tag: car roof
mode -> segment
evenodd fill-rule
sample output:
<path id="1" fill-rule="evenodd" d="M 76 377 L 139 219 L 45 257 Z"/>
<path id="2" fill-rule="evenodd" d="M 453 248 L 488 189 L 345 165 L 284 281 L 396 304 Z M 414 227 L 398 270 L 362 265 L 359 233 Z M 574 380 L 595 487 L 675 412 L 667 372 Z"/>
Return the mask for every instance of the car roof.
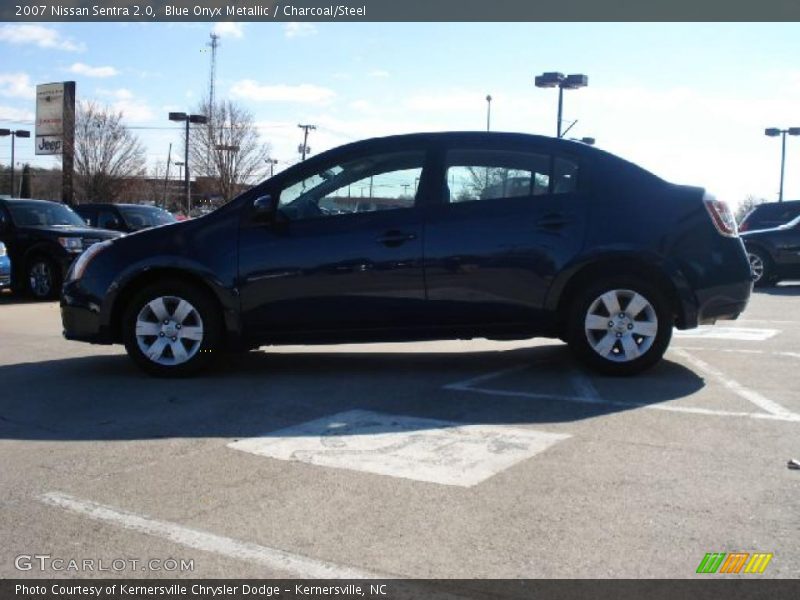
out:
<path id="1" fill-rule="evenodd" d="M 7 203 L 27 203 L 34 202 L 32 203 L 51 204 L 63 204 L 60 202 L 40 199 L 22 198 L 11 198 L 7 196 L 0 196 L 0 201 Z"/>
<path id="2" fill-rule="evenodd" d="M 359 140 L 324 151 L 290 167 L 276 176 L 276 178 L 284 179 L 293 175 L 301 165 L 310 165 L 313 169 L 314 164 L 326 161 L 333 155 L 357 151 L 363 146 L 373 146 L 379 151 L 384 145 L 389 152 L 394 146 L 417 143 L 474 144 L 480 145 L 488 143 L 492 145 L 507 143 L 511 145 L 518 144 L 534 144 L 548 151 L 558 150 L 570 154 L 584 157 L 589 156 L 611 163 L 619 167 L 623 166 L 659 179 L 659 177 L 646 169 L 623 158 L 580 141 L 526 133 L 513 132 L 459 131 L 443 131 L 402 134 Z"/>
<path id="3" fill-rule="evenodd" d="M 490 132 L 482 131 L 442 131 L 440 132 L 426 132 L 402 134 L 370 138 L 356 141 L 332 149 L 325 152 L 336 151 L 365 144 L 374 144 L 379 145 L 384 143 L 389 145 L 393 143 L 417 141 L 459 143 L 477 141 L 491 141 L 496 142 L 500 141 L 511 142 L 533 142 L 545 145 L 557 145 L 583 152 L 603 152 L 582 142 L 527 133 L 494 131 Z"/>
<path id="4" fill-rule="evenodd" d="M 77 208 L 81 208 L 85 207 L 90 208 L 115 206 L 120 207 L 126 207 L 147 208 L 162 209 L 156 206 L 147 204 L 125 203 L 83 203 L 75 206 Z"/>

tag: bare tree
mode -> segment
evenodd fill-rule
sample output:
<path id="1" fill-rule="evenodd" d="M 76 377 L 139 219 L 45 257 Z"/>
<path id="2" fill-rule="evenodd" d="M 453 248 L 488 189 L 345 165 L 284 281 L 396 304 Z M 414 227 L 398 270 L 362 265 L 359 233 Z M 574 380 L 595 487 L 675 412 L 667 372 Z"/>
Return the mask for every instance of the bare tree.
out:
<path id="1" fill-rule="evenodd" d="M 752 195 L 748 195 L 744 201 L 740 203 L 736 211 L 735 216 L 737 223 L 741 223 L 742 220 L 747 213 L 753 208 L 759 204 L 766 202 L 766 199 L 757 197 Z"/>
<path id="2" fill-rule="evenodd" d="M 76 112 L 75 127 L 75 154 L 76 194 L 78 202 L 112 202 L 120 196 L 133 179 L 144 176 L 146 167 L 145 150 L 138 138 L 122 122 L 123 116 L 122 112 L 114 112 L 108 107 L 102 107 L 92 102 L 81 102 Z"/>
<path id="3" fill-rule="evenodd" d="M 199 106 L 199 111 L 210 118 L 207 126 L 197 126 L 191 129 L 190 151 L 191 168 L 194 175 L 201 175 L 211 178 L 213 192 L 221 197 L 223 202 L 228 202 L 242 191 L 262 178 L 266 175 L 268 165 L 266 161 L 270 154 L 270 146 L 261 141 L 251 112 L 242 106 L 231 101 L 223 101 L 215 104 L 212 111 L 207 100 Z"/>

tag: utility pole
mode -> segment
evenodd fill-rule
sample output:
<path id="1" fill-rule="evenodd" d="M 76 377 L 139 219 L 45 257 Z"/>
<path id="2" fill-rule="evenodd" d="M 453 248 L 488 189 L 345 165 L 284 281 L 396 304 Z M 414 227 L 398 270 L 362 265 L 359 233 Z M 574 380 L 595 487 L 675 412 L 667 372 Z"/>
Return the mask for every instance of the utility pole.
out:
<path id="1" fill-rule="evenodd" d="M 302 144 L 299 149 L 302 156 L 302 161 L 306 160 L 306 154 L 310 152 L 310 148 L 309 148 L 307 143 L 309 130 L 316 130 L 316 126 L 308 124 L 298 124 L 298 127 L 304 130 L 304 139 Z"/>

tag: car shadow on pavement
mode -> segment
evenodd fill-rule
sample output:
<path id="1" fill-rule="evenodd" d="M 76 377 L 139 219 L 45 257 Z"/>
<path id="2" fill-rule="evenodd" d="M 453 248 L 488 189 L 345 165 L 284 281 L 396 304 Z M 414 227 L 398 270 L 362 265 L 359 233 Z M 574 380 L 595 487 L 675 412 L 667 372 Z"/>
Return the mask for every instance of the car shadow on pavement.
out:
<path id="1" fill-rule="evenodd" d="M 796 282 L 792 282 L 790 283 L 785 283 L 775 286 L 754 288 L 754 292 L 778 296 L 800 296 L 800 283 Z"/>
<path id="2" fill-rule="evenodd" d="M 94 356 L 0 366 L 0 379 L 4 392 L 0 401 L 0 439 L 31 440 L 118 440 L 213 437 L 234 438 L 258 436 L 315 419 L 354 410 L 456 422 L 460 424 L 534 424 L 571 422 L 684 398 L 703 388 L 703 379 L 681 365 L 665 360 L 644 374 L 631 378 L 598 377 L 578 369 L 563 344 L 480 352 L 282 352 L 266 350 L 230 357 L 215 371 L 190 379 L 155 379 L 143 374 L 123 355 Z M 488 373 L 492 378 L 472 388 L 469 381 Z M 594 389 L 593 380 L 604 396 L 581 396 Z"/>
<path id="3" fill-rule="evenodd" d="M 57 302 L 57 300 L 44 301 L 35 299 L 32 296 L 20 293 L 12 292 L 8 290 L 2 290 L 0 293 L 0 305 L 27 304 L 44 304 L 48 302 Z"/>

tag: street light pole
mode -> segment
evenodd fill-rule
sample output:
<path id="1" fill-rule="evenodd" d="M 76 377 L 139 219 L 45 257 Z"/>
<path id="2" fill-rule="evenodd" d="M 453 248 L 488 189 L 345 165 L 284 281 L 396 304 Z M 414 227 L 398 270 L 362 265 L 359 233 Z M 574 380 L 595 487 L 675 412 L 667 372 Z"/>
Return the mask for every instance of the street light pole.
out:
<path id="1" fill-rule="evenodd" d="M 781 164 L 780 175 L 779 202 L 783 201 L 784 180 L 785 172 L 786 139 L 786 134 L 796 136 L 800 135 L 800 127 L 791 127 L 787 129 L 773 128 L 765 128 L 765 135 L 769 137 L 774 137 L 781 136 Z"/>
<path id="2" fill-rule="evenodd" d="M 562 126 L 563 104 L 563 87 L 559 85 L 558 92 L 558 102 L 557 125 L 557 138 L 562 138 Z"/>
<path id="3" fill-rule="evenodd" d="M 490 130 L 491 108 L 492 95 L 488 95 L 486 96 L 487 106 L 487 132 L 491 131 Z"/>
<path id="4" fill-rule="evenodd" d="M 190 122 L 189 118 L 186 118 L 185 123 L 185 139 L 184 182 L 186 202 L 187 211 L 186 215 L 189 219 L 191 215 L 191 198 L 190 187 L 189 164 L 189 126 Z"/>
<path id="5" fill-rule="evenodd" d="M 277 159 L 268 158 L 264 160 L 270 165 L 270 177 L 274 177 L 274 165 L 278 163 Z"/>
<path id="6" fill-rule="evenodd" d="M 17 137 L 26 138 L 30 138 L 30 132 L 26 130 L 18 130 L 0 129 L 0 136 L 11 136 L 11 191 L 10 195 L 13 199 L 15 196 L 15 139 Z"/>
<path id="7" fill-rule="evenodd" d="M 169 112 L 169 121 L 186 122 L 185 137 L 184 184 L 185 188 L 187 217 L 190 217 L 191 209 L 190 181 L 189 162 L 189 131 L 190 123 L 201 124 L 206 124 L 208 120 L 205 115 L 189 114 L 181 112 Z"/>
<path id="8" fill-rule="evenodd" d="M 535 77 L 535 87 L 546 88 L 558 87 L 559 91 L 558 100 L 557 129 L 557 138 L 562 138 L 563 102 L 563 91 L 566 89 L 577 89 L 588 86 L 588 76 L 581 74 L 571 74 L 566 76 L 559 72 L 547 72 Z"/>
<path id="9" fill-rule="evenodd" d="M 185 163 L 180 161 L 176 161 L 172 164 L 179 167 L 179 174 L 178 181 L 181 181 L 183 178 L 183 168 Z"/>
<path id="10" fill-rule="evenodd" d="M 783 202 L 784 179 L 785 171 L 786 138 L 786 131 L 784 130 L 781 135 L 782 139 L 781 163 L 780 178 L 779 202 Z"/>

